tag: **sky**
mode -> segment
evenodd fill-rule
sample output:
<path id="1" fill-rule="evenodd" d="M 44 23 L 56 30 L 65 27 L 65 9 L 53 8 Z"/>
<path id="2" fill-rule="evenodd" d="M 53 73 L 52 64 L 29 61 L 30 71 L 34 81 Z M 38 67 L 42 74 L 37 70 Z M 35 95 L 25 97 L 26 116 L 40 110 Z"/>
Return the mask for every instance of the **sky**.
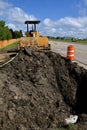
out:
<path id="1" fill-rule="evenodd" d="M 0 20 L 4 20 L 6 24 L 8 27 L 13 29 L 14 30 L 22 30 L 24 33 L 26 30 L 26 25 L 23 23 L 27 20 L 39 20 L 42 22 L 37 26 L 37 30 L 39 30 L 41 35 L 46 36 L 55 36 L 55 37 L 59 36 L 63 37 L 66 36 L 80 38 L 87 38 L 87 0 L 0 0 Z"/>

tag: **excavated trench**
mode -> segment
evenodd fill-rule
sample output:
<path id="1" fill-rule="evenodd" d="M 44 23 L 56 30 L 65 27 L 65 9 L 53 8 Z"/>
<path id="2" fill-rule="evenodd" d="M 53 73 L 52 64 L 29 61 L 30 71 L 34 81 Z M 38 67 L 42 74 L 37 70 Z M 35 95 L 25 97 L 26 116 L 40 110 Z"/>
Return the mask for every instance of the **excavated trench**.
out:
<path id="1" fill-rule="evenodd" d="M 86 103 L 87 95 L 87 70 L 86 70 L 79 66 L 75 63 L 70 63 L 72 62 L 68 59 L 66 59 L 64 58 L 59 56 L 55 57 L 54 55 L 57 55 L 52 53 L 51 55 L 49 54 L 48 54 L 53 64 L 57 80 L 60 87 L 60 90 L 64 98 L 64 100 L 71 108 L 72 106 L 72 112 L 75 114 L 83 114 L 81 113 L 87 114 L 87 107 Z M 74 95 L 74 99 L 73 97 Z M 51 56 L 52 55 L 54 56 Z"/>
<path id="2" fill-rule="evenodd" d="M 77 100 L 76 104 L 75 109 L 76 114 L 80 114 L 84 113 L 87 114 L 87 107 L 86 103 L 87 95 L 87 75 L 81 77 L 82 80 L 81 80 L 77 89 L 77 93 L 76 94 Z"/>
<path id="3" fill-rule="evenodd" d="M 12 61 L 6 65 L 0 68 L 0 129 L 7 130 L 30 130 L 28 129 L 35 130 L 46 130 L 50 128 L 56 128 L 65 127 L 65 119 L 71 115 L 71 114 L 75 114 L 79 116 L 79 121 L 78 119 L 77 123 L 79 130 L 81 128 L 85 130 L 85 129 L 87 125 L 87 106 L 86 102 L 87 96 L 87 70 L 79 66 L 75 63 L 72 63 L 70 60 L 63 57 L 58 54 L 54 53 L 50 51 L 39 51 L 35 48 L 27 48 L 27 46 L 24 50 L 20 51 L 19 55 Z M 85 123 L 84 125 L 82 124 Z"/>

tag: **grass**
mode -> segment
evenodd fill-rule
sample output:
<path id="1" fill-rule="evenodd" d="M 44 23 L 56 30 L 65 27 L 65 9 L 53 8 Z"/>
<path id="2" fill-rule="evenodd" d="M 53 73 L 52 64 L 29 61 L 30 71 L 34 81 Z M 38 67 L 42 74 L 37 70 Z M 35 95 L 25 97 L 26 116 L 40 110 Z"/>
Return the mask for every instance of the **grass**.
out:
<path id="1" fill-rule="evenodd" d="M 72 42 L 73 43 L 74 42 L 80 44 L 87 44 L 87 40 L 78 40 L 80 39 L 76 40 L 73 40 L 73 41 L 70 39 L 59 39 L 53 38 L 55 39 L 48 39 L 51 40 L 55 41 L 68 42 Z"/>
<path id="2" fill-rule="evenodd" d="M 78 128 L 79 127 L 75 124 L 69 124 L 69 127 L 68 125 L 69 130 L 77 130 Z"/>
<path id="3" fill-rule="evenodd" d="M 9 45 L 5 47 L 0 49 L 1 51 L 6 50 L 7 50 L 17 47 L 17 46 L 19 42 L 14 42 L 14 43 Z"/>
<path id="4" fill-rule="evenodd" d="M 58 128 L 55 130 L 78 130 L 78 126 L 75 124 L 70 124 L 66 127 L 68 128 Z"/>

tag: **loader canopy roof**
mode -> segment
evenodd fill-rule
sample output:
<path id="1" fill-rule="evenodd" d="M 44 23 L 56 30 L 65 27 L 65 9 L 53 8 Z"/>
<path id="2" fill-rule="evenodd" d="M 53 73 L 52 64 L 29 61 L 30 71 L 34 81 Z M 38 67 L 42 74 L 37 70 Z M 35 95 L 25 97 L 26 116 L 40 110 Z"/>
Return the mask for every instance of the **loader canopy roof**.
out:
<path id="1" fill-rule="evenodd" d="M 41 22 L 39 21 L 25 21 L 25 24 L 39 24 Z"/>
<path id="2" fill-rule="evenodd" d="M 30 24 L 34 25 L 32 27 L 32 31 L 36 31 L 36 24 L 39 24 L 41 22 L 38 20 L 39 21 L 35 20 L 37 21 L 33 20 L 35 21 L 25 21 L 25 24 L 27 24 L 27 32 L 29 31 L 29 26 L 28 25 Z"/>

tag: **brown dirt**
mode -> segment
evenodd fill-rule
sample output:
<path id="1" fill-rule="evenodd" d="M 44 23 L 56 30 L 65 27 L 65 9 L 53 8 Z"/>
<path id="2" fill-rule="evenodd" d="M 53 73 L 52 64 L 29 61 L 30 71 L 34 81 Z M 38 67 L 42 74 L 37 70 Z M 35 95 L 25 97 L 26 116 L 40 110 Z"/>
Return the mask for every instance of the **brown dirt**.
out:
<path id="1" fill-rule="evenodd" d="M 77 123 L 78 127 L 83 128 L 86 130 L 87 122 L 87 110 L 86 103 L 82 102 L 87 98 L 87 71 L 81 67 L 80 67 L 75 63 L 73 63 L 69 60 L 63 57 L 58 54 L 51 52 L 39 52 L 37 49 L 33 48 L 26 48 L 22 51 L 20 51 L 19 55 L 11 62 L 0 69 L 0 130 L 30 130 L 28 129 L 35 130 L 46 130 L 49 128 L 58 128 L 65 127 L 65 118 L 66 118 L 71 114 L 78 114 L 79 118 L 78 122 Z"/>

